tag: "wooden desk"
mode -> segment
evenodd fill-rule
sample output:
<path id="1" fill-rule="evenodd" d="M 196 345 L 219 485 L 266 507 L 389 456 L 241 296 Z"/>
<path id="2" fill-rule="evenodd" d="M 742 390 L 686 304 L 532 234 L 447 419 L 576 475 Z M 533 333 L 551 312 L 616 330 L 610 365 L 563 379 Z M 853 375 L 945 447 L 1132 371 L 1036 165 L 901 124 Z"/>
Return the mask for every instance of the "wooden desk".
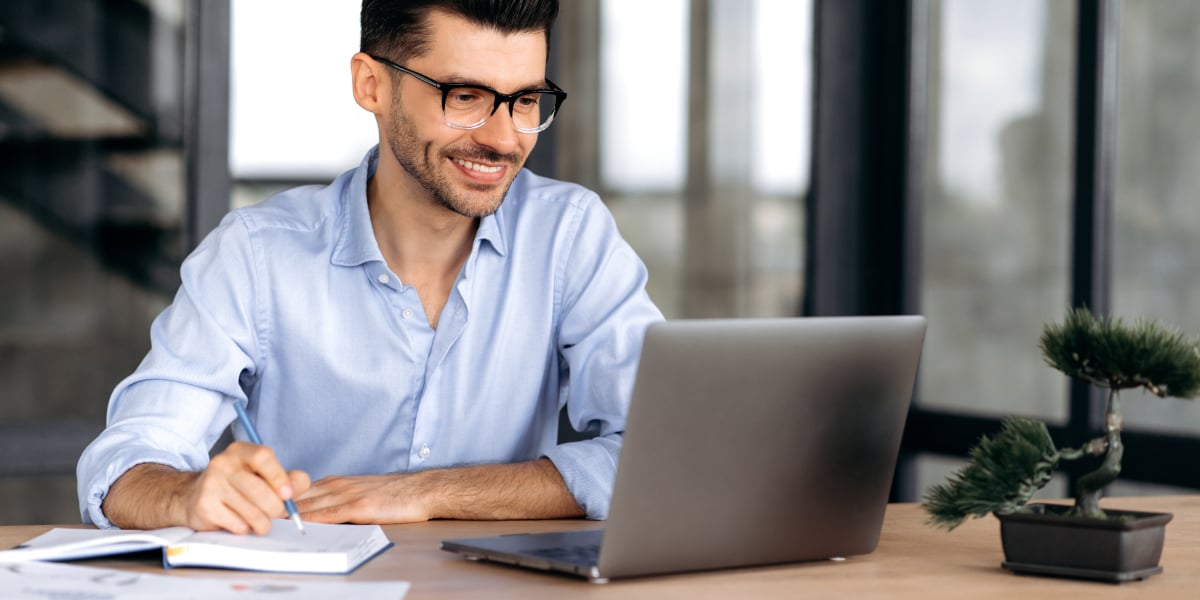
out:
<path id="1" fill-rule="evenodd" d="M 444 521 L 384 528 L 395 546 L 348 577 L 352 580 L 404 579 L 414 584 L 408 596 L 414 600 L 445 598 L 752 598 L 953 598 L 957 599 L 1022 598 L 1086 599 L 1127 598 L 1200 598 L 1200 495 L 1105 499 L 1104 506 L 1170 512 L 1176 516 L 1168 526 L 1162 564 L 1165 572 L 1143 581 L 1118 585 L 1105 583 L 1017 575 L 1002 569 L 998 521 L 991 517 L 970 521 L 950 534 L 927 526 L 917 504 L 889 505 L 879 547 L 874 553 L 840 562 L 827 561 L 616 581 L 601 586 L 566 577 L 465 560 L 438 548 L 441 539 L 517 532 L 591 528 L 599 524 L 583 521 L 487 522 Z M 328 581 L 330 576 L 295 576 L 198 569 L 174 569 L 166 573 L 180 577 L 276 578 L 305 577 Z M 0 547 L 10 547 L 49 529 L 50 525 L 0 527 Z M 86 565 L 164 573 L 159 564 L 150 560 L 106 559 L 79 562 Z"/>

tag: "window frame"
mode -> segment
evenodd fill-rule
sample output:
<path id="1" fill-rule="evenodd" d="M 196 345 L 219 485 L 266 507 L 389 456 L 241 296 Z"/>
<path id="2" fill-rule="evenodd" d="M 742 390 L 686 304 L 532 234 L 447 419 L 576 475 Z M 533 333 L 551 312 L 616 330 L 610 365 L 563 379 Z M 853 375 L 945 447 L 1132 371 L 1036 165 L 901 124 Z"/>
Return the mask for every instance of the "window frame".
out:
<path id="1" fill-rule="evenodd" d="M 929 117 L 926 83 L 929 61 L 931 0 L 816 0 L 812 177 L 808 208 L 805 316 L 864 315 L 920 313 L 922 223 L 924 214 L 925 126 Z M 1078 0 L 1076 90 L 1075 109 L 1075 145 L 1072 219 L 1070 272 L 1071 303 L 1105 314 L 1111 308 L 1113 200 L 1120 2 L 1116 0 Z M 915 401 L 909 413 L 892 492 L 892 501 L 917 501 L 923 490 L 917 489 L 916 460 L 925 453 L 963 459 L 980 437 L 999 431 L 1001 417 L 972 416 L 925 408 Z M 1200 471 L 1175 468 L 1161 457 L 1200 454 L 1200 435 L 1179 435 L 1126 428 L 1122 433 L 1126 444 L 1139 449 L 1123 460 L 1122 480 L 1200 489 Z M 1072 381 L 1067 423 L 1049 428 L 1061 445 L 1081 444 L 1103 429 L 1105 405 L 1101 389 Z M 1063 470 L 1071 487 L 1087 469 L 1074 464 Z"/>

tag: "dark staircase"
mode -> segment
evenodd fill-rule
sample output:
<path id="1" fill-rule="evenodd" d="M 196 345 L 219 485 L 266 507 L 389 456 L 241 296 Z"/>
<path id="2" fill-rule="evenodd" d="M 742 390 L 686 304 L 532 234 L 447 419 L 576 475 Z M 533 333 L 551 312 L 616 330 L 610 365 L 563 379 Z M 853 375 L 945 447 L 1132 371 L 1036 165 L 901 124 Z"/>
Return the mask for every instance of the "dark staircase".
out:
<path id="1" fill-rule="evenodd" d="M 184 27 L 152 12 L 149 4 L 133 0 L 19 0 L 0 2 L 0 201 L 18 209 L 44 228 L 71 241 L 103 262 L 106 268 L 152 290 L 171 294 L 179 284 L 178 267 L 184 252 L 183 226 L 184 204 L 182 114 L 184 71 Z"/>

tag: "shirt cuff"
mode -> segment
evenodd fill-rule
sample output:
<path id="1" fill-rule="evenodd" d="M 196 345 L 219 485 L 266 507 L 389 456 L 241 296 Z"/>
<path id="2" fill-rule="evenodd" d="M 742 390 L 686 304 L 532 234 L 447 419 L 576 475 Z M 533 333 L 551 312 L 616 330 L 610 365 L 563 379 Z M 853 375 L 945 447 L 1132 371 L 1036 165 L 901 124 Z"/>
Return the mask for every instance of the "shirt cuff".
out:
<path id="1" fill-rule="evenodd" d="M 133 467 L 145 463 L 161 464 L 182 471 L 189 470 L 189 467 L 181 462 L 178 457 L 162 452 L 145 452 L 134 456 L 130 453 L 122 453 L 116 456 L 86 484 L 80 479 L 81 516 L 84 524 L 93 524 L 100 529 L 118 529 L 116 525 L 112 524 L 103 512 L 102 504 L 113 483 Z"/>
<path id="2" fill-rule="evenodd" d="M 545 456 L 553 462 L 576 501 L 585 511 L 587 519 L 604 520 L 608 515 L 622 440 L 622 434 L 612 434 L 607 436 L 559 445 L 546 452 Z"/>

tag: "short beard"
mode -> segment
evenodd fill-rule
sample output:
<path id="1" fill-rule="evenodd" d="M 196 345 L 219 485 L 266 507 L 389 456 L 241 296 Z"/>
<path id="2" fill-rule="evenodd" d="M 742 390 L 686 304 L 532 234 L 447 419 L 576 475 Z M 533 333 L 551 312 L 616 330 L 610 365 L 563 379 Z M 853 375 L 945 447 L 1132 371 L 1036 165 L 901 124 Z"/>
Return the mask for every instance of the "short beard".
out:
<path id="1" fill-rule="evenodd" d="M 498 198 L 487 206 L 472 206 L 468 199 L 455 196 L 453 185 L 446 175 L 437 171 L 432 167 L 438 159 L 432 153 L 432 144 L 428 142 L 423 143 L 418 139 L 415 126 L 404 114 L 398 103 L 392 107 L 394 117 L 389 138 L 389 146 L 395 158 L 402 168 L 427 191 L 438 204 L 455 213 L 470 218 L 481 218 L 493 214 L 503 202 L 514 179 L 515 174 L 508 180 Z M 504 155 L 478 147 L 469 150 L 455 151 L 454 155 L 461 158 L 492 163 L 507 163 L 519 171 L 521 164 L 520 155 L 512 154 Z M 488 191 L 491 186 L 478 186 L 476 190 L 482 192 Z"/>

